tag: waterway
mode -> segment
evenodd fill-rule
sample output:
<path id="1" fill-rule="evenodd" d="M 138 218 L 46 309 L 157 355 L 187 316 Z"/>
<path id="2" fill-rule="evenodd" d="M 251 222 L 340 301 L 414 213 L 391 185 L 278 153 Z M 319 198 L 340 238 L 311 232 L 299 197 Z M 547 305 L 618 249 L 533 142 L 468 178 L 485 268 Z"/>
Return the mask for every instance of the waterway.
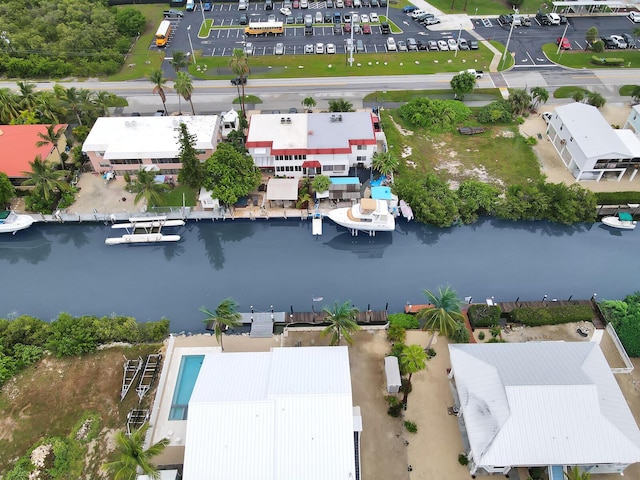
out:
<path id="1" fill-rule="evenodd" d="M 201 305 L 214 309 L 221 299 L 232 296 L 246 312 L 252 305 L 256 311 L 279 311 L 320 309 L 336 301 L 350 301 L 359 308 L 401 310 L 406 303 L 424 303 L 423 290 L 450 284 L 462 298 L 470 296 L 477 302 L 492 297 L 497 301 L 529 300 L 576 298 L 619 298 L 640 289 L 640 233 L 612 230 L 600 225 L 561 226 L 543 222 L 516 223 L 485 219 L 473 225 L 442 229 L 399 220 L 394 233 L 352 237 L 346 230 L 325 219 L 323 236 L 312 237 L 310 221 L 288 220 L 190 222 L 181 230 L 182 239 L 178 244 L 105 246 L 104 239 L 116 233 L 103 224 L 39 224 L 16 235 L 0 235 L 0 317 L 11 318 L 24 313 L 44 319 L 55 318 L 60 313 L 106 315 L 113 313 L 133 316 L 141 321 L 170 318 L 172 331 L 203 331 Z"/>

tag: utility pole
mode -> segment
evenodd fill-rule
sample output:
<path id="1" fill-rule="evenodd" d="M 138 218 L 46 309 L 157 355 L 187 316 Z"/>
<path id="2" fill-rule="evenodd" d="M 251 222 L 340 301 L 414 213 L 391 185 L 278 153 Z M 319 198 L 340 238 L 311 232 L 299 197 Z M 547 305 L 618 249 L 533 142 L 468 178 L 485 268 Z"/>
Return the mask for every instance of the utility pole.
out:
<path id="1" fill-rule="evenodd" d="M 510 42 L 510 41 L 515 23 L 515 22 L 512 21 L 511 23 L 511 27 L 509 33 L 507 41 L 503 55 L 502 62 L 502 69 L 504 66 L 504 62 L 506 58 L 506 54 L 507 55 Z"/>

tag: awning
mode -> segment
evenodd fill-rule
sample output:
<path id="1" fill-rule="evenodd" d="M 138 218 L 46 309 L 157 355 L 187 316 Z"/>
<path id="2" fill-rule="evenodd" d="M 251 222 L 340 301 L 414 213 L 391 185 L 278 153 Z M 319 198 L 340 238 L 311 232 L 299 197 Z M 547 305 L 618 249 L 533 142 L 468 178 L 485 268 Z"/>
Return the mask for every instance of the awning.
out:
<path id="1" fill-rule="evenodd" d="M 315 160 L 307 160 L 309 161 L 304 161 L 302 164 L 302 168 L 321 168 L 321 164 L 319 161 Z"/>
<path id="2" fill-rule="evenodd" d="M 391 189 L 386 186 L 380 186 L 376 187 L 371 187 L 371 199 L 388 200 L 392 200 L 392 196 Z"/>

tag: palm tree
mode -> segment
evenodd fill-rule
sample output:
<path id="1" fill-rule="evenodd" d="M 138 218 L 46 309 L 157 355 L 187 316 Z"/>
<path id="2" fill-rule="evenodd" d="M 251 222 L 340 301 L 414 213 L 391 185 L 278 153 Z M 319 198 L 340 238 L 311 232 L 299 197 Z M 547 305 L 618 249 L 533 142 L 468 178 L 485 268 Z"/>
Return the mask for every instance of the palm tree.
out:
<path id="1" fill-rule="evenodd" d="M 190 76 L 185 72 L 177 72 L 176 79 L 174 83 L 174 88 L 179 97 L 179 110 L 181 114 L 181 110 L 180 99 L 183 98 L 190 102 L 191 107 L 193 116 L 195 112 L 194 106 L 192 102 L 193 84 Z"/>
<path id="2" fill-rule="evenodd" d="M 513 111 L 515 115 L 522 115 L 531 103 L 531 97 L 527 91 L 523 89 L 514 89 L 511 93 L 508 100 L 512 107 Z"/>
<path id="3" fill-rule="evenodd" d="M 600 93 L 596 92 L 589 92 L 587 95 L 587 102 L 588 104 L 596 107 L 596 108 L 600 108 L 605 105 L 606 101 L 606 100 Z"/>
<path id="4" fill-rule="evenodd" d="M 132 184 L 132 190 L 137 193 L 134 199 L 134 203 L 137 204 L 143 197 L 147 206 L 155 205 L 159 205 L 163 203 L 162 194 L 167 190 L 168 186 L 165 184 L 155 182 L 155 172 L 140 169 L 138 172 L 136 181 Z"/>
<path id="5" fill-rule="evenodd" d="M 145 475 L 152 479 L 159 479 L 160 475 L 157 467 L 151 463 L 152 458 L 161 454 L 169 443 L 169 439 L 165 438 L 152 445 L 145 450 L 144 445 L 146 433 L 149 427 L 148 423 L 128 436 L 123 431 L 119 431 L 115 436 L 115 440 L 120 452 L 119 458 L 115 461 L 103 465 L 113 476 L 113 480 L 136 480 L 138 468 Z"/>
<path id="6" fill-rule="evenodd" d="M 74 87 L 66 88 L 60 87 L 54 91 L 59 94 L 59 98 L 63 104 L 69 108 L 74 114 L 80 126 L 82 122 L 80 114 L 84 109 L 89 100 L 90 94 L 90 90 L 82 89 L 79 90 Z"/>
<path id="7" fill-rule="evenodd" d="M 317 105 L 317 104 L 314 98 L 312 97 L 307 97 L 302 100 L 302 105 L 308 110 L 310 110 Z"/>
<path id="8" fill-rule="evenodd" d="M 34 193 L 49 201 L 58 193 L 69 190 L 69 186 L 64 180 L 66 173 L 64 170 L 57 170 L 53 165 L 42 160 L 39 155 L 35 157 L 34 161 L 29 163 L 31 167 L 31 172 L 23 172 L 28 178 L 22 182 L 22 186 L 30 186 L 34 187 Z"/>
<path id="9" fill-rule="evenodd" d="M 96 92 L 92 92 L 92 102 L 99 110 L 101 115 L 105 116 L 109 116 L 108 106 L 109 108 L 112 104 L 117 95 L 107 91 L 98 91 Z"/>
<path id="10" fill-rule="evenodd" d="M 576 467 L 571 467 L 571 471 L 569 473 L 565 472 L 564 473 L 566 479 L 569 480 L 590 480 L 591 476 L 589 472 L 582 472 L 578 466 L 574 466 Z"/>
<path id="11" fill-rule="evenodd" d="M 222 300 L 214 312 L 213 312 L 201 306 L 200 311 L 204 313 L 208 316 L 204 321 L 206 323 L 213 322 L 214 332 L 217 341 L 220 345 L 223 351 L 222 334 L 228 327 L 236 327 L 241 325 L 241 316 L 237 311 L 238 304 L 231 298 L 227 298 Z"/>
<path id="12" fill-rule="evenodd" d="M 549 98 L 549 94 L 548 90 L 543 87 L 533 87 L 530 91 L 531 95 L 533 99 L 533 108 L 537 108 L 540 103 L 546 103 Z"/>
<path id="13" fill-rule="evenodd" d="M 167 114 L 166 103 L 166 96 L 165 91 L 167 79 L 163 75 L 162 69 L 156 69 L 149 74 L 148 78 L 154 85 L 153 89 L 153 93 L 159 95 L 163 104 L 165 114 Z"/>
<path id="14" fill-rule="evenodd" d="M 42 140 L 36 141 L 36 146 L 39 147 L 45 146 L 51 144 L 58 154 L 60 161 L 61 165 L 61 169 L 64 170 L 64 161 L 58 147 L 59 142 L 63 135 L 63 127 L 60 127 L 56 132 L 55 129 L 56 125 L 46 125 L 46 133 L 38 132 L 38 137 Z"/>
<path id="15" fill-rule="evenodd" d="M 399 165 L 399 161 L 396 156 L 389 151 L 385 152 L 377 152 L 373 154 L 372 159 L 372 168 L 381 173 L 382 175 L 387 176 L 391 175 L 391 179 L 393 182 L 393 172 L 397 169 Z"/>
<path id="16" fill-rule="evenodd" d="M 52 123 L 59 124 L 63 113 L 62 105 L 60 101 L 53 92 L 46 91 L 40 93 L 36 98 L 36 102 L 35 109 L 38 113 L 38 117 L 41 123 Z M 0 97 L 0 104 L 2 103 L 2 99 Z"/>
<path id="17" fill-rule="evenodd" d="M 243 49 L 237 48 L 233 50 L 233 53 L 228 65 L 232 71 L 240 80 L 237 86 L 240 99 L 242 118 L 246 118 L 245 111 L 245 87 L 247 75 L 250 73 L 250 69 L 247 57 Z M 240 88 L 243 90 L 240 96 Z"/>
<path id="18" fill-rule="evenodd" d="M 572 98 L 575 102 L 581 102 L 584 100 L 585 96 L 585 92 L 582 90 L 577 90 L 573 93 Z"/>
<path id="19" fill-rule="evenodd" d="M 187 67 L 189 63 L 189 60 L 185 52 L 179 51 L 174 51 L 172 54 L 172 58 L 169 63 L 173 68 L 177 75 L 182 68 L 183 69 Z"/>
<path id="20" fill-rule="evenodd" d="M 17 96 L 12 91 L 7 88 L 2 88 L 0 91 L 0 124 L 8 124 L 14 119 L 18 116 L 19 108 L 19 100 Z"/>
<path id="21" fill-rule="evenodd" d="M 349 112 L 353 111 L 353 104 L 345 99 L 338 99 L 334 100 L 329 100 L 329 112 Z"/>
<path id="22" fill-rule="evenodd" d="M 449 285 L 445 288 L 439 287 L 437 294 L 429 290 L 423 291 L 433 306 L 418 311 L 417 318 L 424 321 L 423 330 L 432 330 L 432 335 L 428 344 L 425 350 L 430 350 L 437 329 L 443 336 L 449 336 L 454 333 L 459 326 L 465 319 L 459 310 L 462 304 L 456 293 Z"/>
<path id="23" fill-rule="evenodd" d="M 410 390 L 412 375 L 426 368 L 427 354 L 423 348 L 419 345 L 408 345 L 410 346 L 405 346 L 399 358 L 399 362 L 400 370 L 403 375 L 408 375 L 408 384 L 404 389 L 404 396 L 402 401 L 406 406 L 408 395 Z"/>
<path id="24" fill-rule="evenodd" d="M 29 110 L 33 108 L 36 104 L 37 94 L 35 90 L 36 86 L 35 84 L 18 81 L 17 85 L 19 89 L 19 102 L 21 109 L 25 110 Z"/>
<path id="25" fill-rule="evenodd" d="M 344 337 L 348 344 L 352 345 L 353 341 L 352 334 L 361 328 L 356 321 L 357 314 L 359 310 L 351 305 L 349 301 L 339 304 L 335 302 L 332 311 L 326 307 L 322 310 L 325 314 L 325 321 L 330 324 L 321 331 L 321 336 L 323 337 L 331 333 L 331 345 L 340 345 L 340 339 Z"/>

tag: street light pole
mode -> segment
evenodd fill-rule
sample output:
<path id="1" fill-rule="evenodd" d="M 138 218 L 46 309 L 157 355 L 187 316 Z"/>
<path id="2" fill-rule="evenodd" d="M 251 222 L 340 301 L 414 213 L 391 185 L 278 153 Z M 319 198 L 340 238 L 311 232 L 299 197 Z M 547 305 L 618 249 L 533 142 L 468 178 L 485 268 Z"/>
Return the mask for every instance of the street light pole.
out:
<path id="1" fill-rule="evenodd" d="M 503 55 L 502 62 L 502 67 L 504 67 L 504 62 L 506 58 L 506 54 L 507 55 L 510 42 L 510 41 L 515 23 L 515 22 L 512 21 L 511 23 L 511 27 L 509 33 L 507 41 Z"/>
<path id="2" fill-rule="evenodd" d="M 460 41 L 462 26 L 463 26 L 461 23 L 460 26 L 457 41 L 457 47 L 455 51 L 454 58 L 458 57 L 457 56 L 458 51 L 460 47 Z"/>
<path id="3" fill-rule="evenodd" d="M 200 4 L 201 10 L 202 15 L 203 23 L 205 22 L 205 16 L 203 7 L 202 0 L 200 0 Z"/>
<path id="4" fill-rule="evenodd" d="M 190 24 L 187 28 L 188 38 L 191 51 L 191 56 L 194 64 L 196 64 L 195 54 L 193 48 L 192 42 L 190 34 L 191 25 Z"/>
<path id="5" fill-rule="evenodd" d="M 352 67 L 354 59 L 353 58 L 353 52 L 355 48 L 354 41 L 354 27 L 353 16 L 355 12 L 350 12 L 351 34 L 350 36 L 351 40 L 350 51 L 349 66 Z"/>
<path id="6" fill-rule="evenodd" d="M 568 20 L 564 30 L 564 31 L 560 40 L 560 42 L 558 42 L 558 48 L 556 54 L 557 55 L 559 55 L 563 40 L 566 38 L 566 34 L 569 24 Z"/>

